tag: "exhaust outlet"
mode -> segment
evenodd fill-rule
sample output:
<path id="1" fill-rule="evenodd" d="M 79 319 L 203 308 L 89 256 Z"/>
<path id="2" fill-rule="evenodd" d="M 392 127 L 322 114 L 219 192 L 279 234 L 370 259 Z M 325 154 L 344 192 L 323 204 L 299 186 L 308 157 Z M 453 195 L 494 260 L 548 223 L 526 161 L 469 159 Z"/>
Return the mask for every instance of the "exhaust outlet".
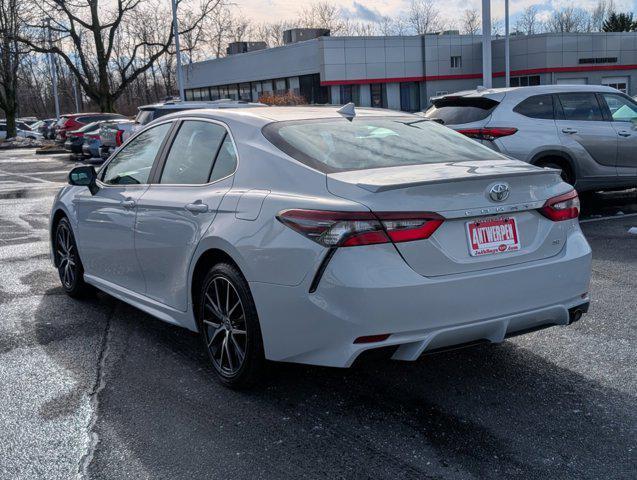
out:
<path id="1" fill-rule="evenodd" d="M 583 314 L 587 312 L 589 307 L 589 302 L 573 307 L 569 309 L 569 324 L 571 324 L 578 321 L 582 318 Z"/>

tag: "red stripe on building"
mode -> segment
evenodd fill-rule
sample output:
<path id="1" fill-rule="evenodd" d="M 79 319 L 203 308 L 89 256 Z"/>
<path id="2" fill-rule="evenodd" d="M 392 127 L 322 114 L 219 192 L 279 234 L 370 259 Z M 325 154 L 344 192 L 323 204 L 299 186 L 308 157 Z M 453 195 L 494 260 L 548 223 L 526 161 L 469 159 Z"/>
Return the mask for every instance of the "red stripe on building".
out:
<path id="1" fill-rule="evenodd" d="M 434 76 L 399 77 L 366 79 L 320 81 L 322 86 L 343 85 L 358 85 L 365 84 L 428 81 L 455 80 L 474 79 L 482 79 L 482 73 L 474 73 L 472 74 L 442 75 Z M 536 74 L 551 73 L 585 72 L 598 71 L 616 71 L 637 69 L 637 65 L 593 65 L 591 66 L 560 67 L 513 70 L 510 72 L 510 76 L 532 75 Z M 506 72 L 502 71 L 493 73 L 493 77 L 504 77 Z"/>

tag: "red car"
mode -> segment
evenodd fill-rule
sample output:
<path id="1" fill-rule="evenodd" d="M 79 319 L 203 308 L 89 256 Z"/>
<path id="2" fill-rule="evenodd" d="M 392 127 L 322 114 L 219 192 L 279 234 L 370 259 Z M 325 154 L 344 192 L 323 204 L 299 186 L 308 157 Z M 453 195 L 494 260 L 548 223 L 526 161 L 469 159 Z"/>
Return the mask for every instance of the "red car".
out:
<path id="1" fill-rule="evenodd" d="M 74 114 L 67 114 L 61 116 L 57 123 L 56 137 L 55 138 L 57 142 L 63 144 L 66 140 L 67 136 L 67 132 L 78 130 L 88 124 L 91 123 L 104 120 L 119 119 L 126 118 L 125 116 L 113 113 L 76 113 Z"/>

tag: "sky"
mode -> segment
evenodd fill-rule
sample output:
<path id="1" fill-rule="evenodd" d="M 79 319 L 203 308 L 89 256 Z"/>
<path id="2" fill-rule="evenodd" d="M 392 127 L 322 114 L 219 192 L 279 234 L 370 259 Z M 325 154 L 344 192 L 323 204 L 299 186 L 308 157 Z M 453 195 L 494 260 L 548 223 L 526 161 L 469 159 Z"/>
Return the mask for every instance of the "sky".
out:
<path id="1" fill-rule="evenodd" d="M 287 19 L 294 19 L 299 9 L 315 0 L 234 0 L 242 15 L 256 22 L 266 22 Z M 408 10 L 410 0 L 342 0 L 333 2 L 342 6 L 352 20 L 371 21 L 382 16 L 395 17 Z M 538 5 L 542 14 L 548 16 L 554 9 L 566 5 L 574 5 L 581 8 L 592 8 L 597 4 L 597 0 L 548 0 L 541 2 L 530 0 L 510 0 L 510 9 L 511 25 L 515 25 L 515 18 L 527 7 L 531 5 Z M 463 10 L 471 7 L 481 11 L 481 0 L 436 0 L 436 6 L 444 17 L 450 19 L 461 16 Z M 635 11 L 637 7 L 637 0 L 614 0 L 618 11 Z M 493 16 L 497 18 L 504 18 L 504 0 L 492 1 L 491 7 Z"/>

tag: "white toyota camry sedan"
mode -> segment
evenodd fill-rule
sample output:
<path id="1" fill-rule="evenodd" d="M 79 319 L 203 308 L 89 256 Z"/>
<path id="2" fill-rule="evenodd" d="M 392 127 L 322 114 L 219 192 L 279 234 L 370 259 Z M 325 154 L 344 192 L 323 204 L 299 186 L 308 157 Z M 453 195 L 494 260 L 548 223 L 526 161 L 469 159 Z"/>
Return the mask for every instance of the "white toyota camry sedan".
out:
<path id="1" fill-rule="evenodd" d="M 415 360 L 424 352 L 484 341 L 499 342 L 510 336 L 554 325 L 568 325 L 588 310 L 591 251 L 578 225 L 579 204 L 576 192 L 560 178 L 559 172 L 509 159 L 445 127 L 421 117 L 384 110 L 347 107 L 264 107 L 247 109 L 186 111 L 162 117 L 134 134 L 97 172 L 88 166 L 76 167 L 55 200 L 51 215 L 51 253 L 65 291 L 75 298 L 97 288 L 165 321 L 199 332 L 219 379 L 228 386 L 243 386 L 257 379 L 266 360 L 348 367 L 365 350 L 393 346 L 393 359 Z"/>

